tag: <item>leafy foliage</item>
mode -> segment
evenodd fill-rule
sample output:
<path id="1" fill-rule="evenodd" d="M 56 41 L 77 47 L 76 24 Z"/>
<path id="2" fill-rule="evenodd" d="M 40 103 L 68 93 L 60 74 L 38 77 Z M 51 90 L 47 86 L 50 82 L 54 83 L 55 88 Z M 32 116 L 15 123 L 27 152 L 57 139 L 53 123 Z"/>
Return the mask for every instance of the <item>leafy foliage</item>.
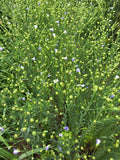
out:
<path id="1" fill-rule="evenodd" d="M 119 44 L 120 40 L 119 1 L 98 0 L 74 1 L 59 1 L 54 0 L 48 1 L 39 1 L 1 0 L 0 23 L 0 89 L 0 146 L 0 156 L 4 158 L 33 159 L 38 159 L 51 160 L 55 159 L 74 160 L 107 160 L 120 159 L 120 153 L 119 140 L 120 134 L 120 76 L 120 51 Z"/>

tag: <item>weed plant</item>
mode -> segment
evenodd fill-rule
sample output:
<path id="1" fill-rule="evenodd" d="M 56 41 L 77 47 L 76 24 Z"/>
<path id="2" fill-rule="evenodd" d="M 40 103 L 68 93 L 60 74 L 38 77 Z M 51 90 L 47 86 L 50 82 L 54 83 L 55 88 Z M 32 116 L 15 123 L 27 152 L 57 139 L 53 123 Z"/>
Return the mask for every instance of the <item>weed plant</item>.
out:
<path id="1" fill-rule="evenodd" d="M 1 159 L 5 159 L 48 160 L 120 160 L 120 148 L 119 144 L 120 134 L 120 77 L 120 31 L 119 10 L 118 1 L 93 0 L 69 1 L 52 0 L 48 1 L 44 0 L 39 1 L 37 0 L 1 0 L 0 25 L 0 116 L 0 155 Z"/>

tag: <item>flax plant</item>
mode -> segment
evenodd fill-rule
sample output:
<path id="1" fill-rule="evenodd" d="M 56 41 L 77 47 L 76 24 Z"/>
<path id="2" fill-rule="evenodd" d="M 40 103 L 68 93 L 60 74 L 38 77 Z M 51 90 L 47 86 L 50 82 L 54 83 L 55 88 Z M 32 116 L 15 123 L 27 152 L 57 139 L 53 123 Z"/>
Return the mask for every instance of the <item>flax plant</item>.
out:
<path id="1" fill-rule="evenodd" d="M 105 0 L 100 0 L 72 1 L 62 0 L 41 1 L 35 0 L 31 1 L 25 0 L 1 0 L 0 25 L 0 103 L 0 157 L 8 159 L 13 159 L 17 158 L 20 160 L 24 159 L 59 160 L 119 160 L 120 156 L 119 138 L 120 136 L 120 51 L 119 45 L 120 41 L 120 25 L 118 8 L 118 1 L 112 3 Z"/>

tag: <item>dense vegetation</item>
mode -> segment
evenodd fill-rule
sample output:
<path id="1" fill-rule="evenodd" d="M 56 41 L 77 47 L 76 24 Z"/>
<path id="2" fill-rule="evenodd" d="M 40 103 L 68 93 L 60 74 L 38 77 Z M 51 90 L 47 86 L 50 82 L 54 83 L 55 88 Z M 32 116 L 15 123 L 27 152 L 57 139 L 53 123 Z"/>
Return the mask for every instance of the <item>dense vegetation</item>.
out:
<path id="1" fill-rule="evenodd" d="M 0 159 L 17 160 L 27 159 L 28 160 L 103 160 L 119 160 L 120 158 L 120 92 L 120 9 L 119 0 L 84 0 L 79 1 L 71 0 L 52 0 L 48 1 L 44 0 L 39 1 L 35 0 L 1 0 L 0 13 L 0 104 Z"/>

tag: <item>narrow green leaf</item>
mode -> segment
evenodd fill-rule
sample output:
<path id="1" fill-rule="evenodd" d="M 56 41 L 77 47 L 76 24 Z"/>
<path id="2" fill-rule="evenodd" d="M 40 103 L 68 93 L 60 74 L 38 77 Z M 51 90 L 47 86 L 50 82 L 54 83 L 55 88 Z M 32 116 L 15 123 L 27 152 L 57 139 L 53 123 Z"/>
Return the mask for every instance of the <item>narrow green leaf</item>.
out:
<path id="1" fill-rule="evenodd" d="M 9 146 L 5 139 L 4 140 L 3 136 L 0 135 L 0 141 L 4 143 L 7 147 L 8 149 L 9 147 Z"/>
<path id="2" fill-rule="evenodd" d="M 20 154 L 19 160 L 23 160 L 22 159 L 34 154 L 40 152 L 41 149 L 43 150 L 43 148 L 37 148 L 38 149 L 34 149 L 22 154 L 21 156 Z"/>
<path id="3" fill-rule="evenodd" d="M 18 155 L 14 155 L 2 148 L 0 148 L 0 156 L 2 156 L 8 159 L 13 160 L 18 157 L 16 156 Z"/>

